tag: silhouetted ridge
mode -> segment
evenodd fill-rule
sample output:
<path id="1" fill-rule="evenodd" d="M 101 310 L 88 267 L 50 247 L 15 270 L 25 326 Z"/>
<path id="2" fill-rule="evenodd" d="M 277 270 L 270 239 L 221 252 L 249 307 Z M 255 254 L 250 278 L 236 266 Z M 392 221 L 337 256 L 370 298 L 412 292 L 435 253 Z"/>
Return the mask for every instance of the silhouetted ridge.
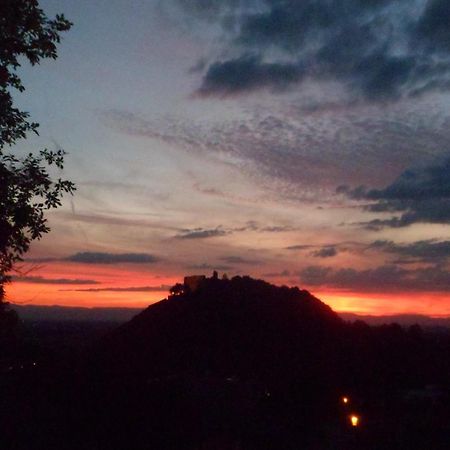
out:
<path id="1" fill-rule="evenodd" d="M 268 381 L 277 379 L 314 377 L 314 372 L 326 370 L 323 364 L 328 365 L 331 373 L 333 364 L 331 347 L 339 330 L 343 328 L 343 322 L 329 307 L 306 291 L 297 288 L 279 287 L 248 277 L 235 277 L 230 280 L 222 280 L 214 277 L 204 279 L 194 293 L 187 288 L 148 308 L 110 335 L 104 345 L 107 366 L 114 371 L 147 377 L 166 376 L 177 374 L 231 376 Z"/>
<path id="2" fill-rule="evenodd" d="M 83 368 L 70 372 L 75 381 L 68 386 L 73 405 L 73 430 L 85 429 L 85 435 L 100 450 L 155 450 L 234 449 L 253 450 L 336 449 L 448 449 L 449 385 L 449 339 L 425 335 L 418 325 L 405 330 L 396 324 L 372 327 L 363 322 L 345 323 L 326 305 L 306 291 L 297 288 L 279 287 L 247 277 L 219 280 L 215 273 L 211 279 L 203 276 L 186 277 L 183 284 L 174 285 L 168 298 L 149 307 L 130 321 L 109 334 L 90 354 Z M 361 417 L 361 428 L 355 431 L 348 421 L 353 412 Z M 350 398 L 350 404 L 342 404 L 343 396 Z"/>

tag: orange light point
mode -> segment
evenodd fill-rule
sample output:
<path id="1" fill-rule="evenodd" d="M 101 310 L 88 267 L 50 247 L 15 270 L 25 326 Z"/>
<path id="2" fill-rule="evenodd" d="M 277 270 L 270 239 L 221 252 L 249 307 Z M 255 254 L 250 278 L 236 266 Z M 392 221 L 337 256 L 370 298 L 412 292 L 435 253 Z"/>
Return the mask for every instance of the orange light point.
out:
<path id="1" fill-rule="evenodd" d="M 354 427 L 357 427 L 359 424 L 360 420 L 359 416 L 355 415 L 351 415 L 350 418 L 351 425 Z"/>

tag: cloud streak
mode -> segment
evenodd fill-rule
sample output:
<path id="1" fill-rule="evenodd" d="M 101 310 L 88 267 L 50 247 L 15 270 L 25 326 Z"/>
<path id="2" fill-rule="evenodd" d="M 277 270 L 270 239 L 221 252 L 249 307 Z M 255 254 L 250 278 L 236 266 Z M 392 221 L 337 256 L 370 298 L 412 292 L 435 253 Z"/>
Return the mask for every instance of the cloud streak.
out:
<path id="1" fill-rule="evenodd" d="M 71 290 L 66 289 L 60 290 L 67 292 L 67 291 L 78 292 L 93 292 L 91 293 L 98 292 L 165 292 L 170 290 L 171 286 L 165 285 L 158 286 L 144 286 L 122 287 L 113 287 L 97 288 L 75 289 L 69 289 Z"/>
<path id="2" fill-rule="evenodd" d="M 379 240 L 372 243 L 368 248 L 380 250 L 384 252 L 391 253 L 401 257 L 407 257 L 414 258 L 415 261 L 432 262 L 444 261 L 450 258 L 450 241 L 424 240 L 406 244 L 398 244 L 391 241 L 383 240 Z"/>
<path id="3" fill-rule="evenodd" d="M 309 255 L 315 257 L 322 258 L 326 258 L 335 256 L 341 252 L 356 252 L 364 249 L 368 246 L 362 242 L 352 241 L 345 241 L 337 243 L 315 244 L 301 244 L 289 246 L 284 248 L 285 250 L 302 252 L 305 251 L 310 250 Z"/>
<path id="4" fill-rule="evenodd" d="M 180 230 L 180 233 L 174 237 L 180 239 L 202 239 L 225 236 L 235 233 L 244 232 L 274 233 L 282 233 L 296 230 L 296 228 L 291 226 L 285 225 L 278 226 L 270 225 L 262 225 L 254 221 L 250 221 L 241 226 L 224 228 L 221 224 L 214 228 L 202 228 L 186 229 Z"/>
<path id="5" fill-rule="evenodd" d="M 119 264 L 123 263 L 142 264 L 152 264 L 161 260 L 154 255 L 143 253 L 115 253 L 93 252 L 80 252 L 75 254 L 71 255 L 63 259 L 66 261 L 90 264 Z"/>
<path id="6" fill-rule="evenodd" d="M 309 286 L 318 286 L 328 288 L 336 288 L 353 291 L 374 292 L 390 292 L 394 291 L 398 292 L 405 291 L 412 292 L 416 291 L 427 292 L 445 292 L 450 290 L 450 272 L 442 267 L 436 266 L 419 269 L 409 270 L 393 265 L 383 265 L 375 268 L 360 270 L 352 268 L 345 268 L 335 269 L 330 267 L 318 266 L 309 266 L 305 268 L 298 273 L 301 282 Z"/>
<path id="7" fill-rule="evenodd" d="M 28 283 L 39 284 L 62 285 L 83 285 L 100 284 L 100 282 L 95 280 L 89 279 L 78 279 L 56 278 L 58 279 L 52 278 L 47 278 L 39 276 L 13 276 L 11 280 L 15 282 Z"/>
<path id="8" fill-rule="evenodd" d="M 183 230 L 181 234 L 176 235 L 175 238 L 180 239 L 204 239 L 216 237 L 221 237 L 231 233 L 230 232 L 219 227 L 212 229 L 208 229 L 198 228 L 190 230 Z"/>
<path id="9" fill-rule="evenodd" d="M 300 245 L 295 245 L 289 246 L 285 248 L 286 250 L 295 251 L 301 251 L 313 248 L 314 247 L 315 247 L 314 245 L 302 244 L 298 244 Z"/>
<path id="10" fill-rule="evenodd" d="M 336 247 L 332 246 L 326 246 L 310 254 L 314 257 L 321 258 L 328 258 L 336 256 L 338 253 Z"/>

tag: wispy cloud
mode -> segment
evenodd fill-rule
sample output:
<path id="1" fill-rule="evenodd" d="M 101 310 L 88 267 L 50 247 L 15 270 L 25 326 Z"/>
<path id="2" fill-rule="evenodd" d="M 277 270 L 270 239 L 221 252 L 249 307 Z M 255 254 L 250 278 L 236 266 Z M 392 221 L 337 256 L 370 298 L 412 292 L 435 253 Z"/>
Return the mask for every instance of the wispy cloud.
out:
<path id="1" fill-rule="evenodd" d="M 373 292 L 412 291 L 421 291 L 425 292 L 432 291 L 450 291 L 450 272 L 444 268 L 438 266 L 409 270 L 393 265 L 385 265 L 370 269 L 361 270 L 352 268 L 345 268 L 335 269 L 330 267 L 318 266 L 309 266 L 305 268 L 298 273 L 300 281 L 305 284 L 311 286 L 316 286 L 338 288 L 349 290 Z"/>
<path id="2" fill-rule="evenodd" d="M 118 264 L 122 263 L 145 264 L 151 264 L 160 261 L 160 258 L 150 254 L 142 253 L 115 253 L 93 252 L 80 252 L 64 258 L 66 261 L 91 264 Z"/>
<path id="3" fill-rule="evenodd" d="M 297 251 L 301 251 L 313 248 L 314 247 L 315 247 L 314 245 L 302 244 L 298 244 L 300 245 L 295 245 L 289 246 L 285 248 L 286 250 Z"/>
<path id="4" fill-rule="evenodd" d="M 345 241 L 341 242 L 320 244 L 301 244 L 285 247 L 285 250 L 294 251 L 304 252 L 310 249 L 309 255 L 315 257 L 322 258 L 326 258 L 335 256 L 341 252 L 359 252 L 367 248 L 367 244 L 356 241 Z"/>
<path id="5" fill-rule="evenodd" d="M 186 229 L 180 230 L 180 233 L 174 237 L 180 239 L 202 239 L 214 237 L 218 237 L 228 235 L 235 233 L 244 232 L 274 233 L 280 233 L 289 232 L 295 230 L 296 228 L 286 225 L 274 226 L 276 225 L 263 225 L 254 221 L 250 221 L 241 226 L 231 227 L 225 227 L 221 225 L 214 228 L 202 228 Z"/>
<path id="6" fill-rule="evenodd" d="M 312 256 L 320 258 L 328 258 L 336 256 L 338 253 L 336 247 L 332 246 L 327 246 L 311 253 Z"/>
<path id="7" fill-rule="evenodd" d="M 139 220 L 141 219 L 121 217 L 118 212 L 112 212 L 109 214 L 72 213 L 62 212 L 58 212 L 57 216 L 67 220 L 81 222 L 91 224 L 96 224 L 109 226 L 132 227 L 139 227 L 159 229 L 170 229 L 171 227 L 163 225 L 157 222 L 145 219 Z"/>
<path id="8" fill-rule="evenodd" d="M 92 264 L 118 264 L 122 263 L 143 264 L 152 264 L 161 261 L 160 257 L 151 254 L 143 253 L 120 253 L 94 252 L 87 251 L 85 252 L 80 252 L 64 257 L 59 258 L 55 257 L 27 258 L 24 262 L 37 263 L 48 263 L 61 261 L 70 262 Z"/>
<path id="9" fill-rule="evenodd" d="M 162 285 L 158 286 L 143 286 L 121 287 L 116 287 L 94 288 L 72 289 L 64 289 L 60 291 L 86 292 L 166 292 L 170 290 L 171 286 L 167 285 Z"/>
<path id="10" fill-rule="evenodd" d="M 13 276 L 12 279 L 15 282 L 27 283 L 40 284 L 63 285 L 83 285 L 100 284 L 100 282 L 92 279 L 79 279 L 57 278 L 47 278 L 39 276 Z"/>
<path id="11" fill-rule="evenodd" d="M 226 236 L 224 235 L 230 234 L 231 231 L 225 230 L 219 227 L 212 229 L 207 229 L 199 228 L 188 230 L 184 230 L 179 234 L 174 237 L 180 239 L 203 239 L 217 237 Z"/>

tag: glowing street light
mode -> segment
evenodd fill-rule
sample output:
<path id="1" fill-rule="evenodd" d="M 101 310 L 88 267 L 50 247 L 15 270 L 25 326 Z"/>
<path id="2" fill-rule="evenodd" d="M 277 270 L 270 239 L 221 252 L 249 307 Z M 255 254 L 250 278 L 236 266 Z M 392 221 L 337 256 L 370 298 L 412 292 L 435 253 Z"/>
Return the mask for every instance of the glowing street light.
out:
<path id="1" fill-rule="evenodd" d="M 349 403 L 349 398 L 345 396 L 341 398 L 342 402 L 342 403 L 347 404 Z"/>
<path id="2" fill-rule="evenodd" d="M 352 426 L 355 427 L 357 427 L 359 424 L 360 419 L 359 416 L 355 415 L 351 415 L 349 418 Z"/>

